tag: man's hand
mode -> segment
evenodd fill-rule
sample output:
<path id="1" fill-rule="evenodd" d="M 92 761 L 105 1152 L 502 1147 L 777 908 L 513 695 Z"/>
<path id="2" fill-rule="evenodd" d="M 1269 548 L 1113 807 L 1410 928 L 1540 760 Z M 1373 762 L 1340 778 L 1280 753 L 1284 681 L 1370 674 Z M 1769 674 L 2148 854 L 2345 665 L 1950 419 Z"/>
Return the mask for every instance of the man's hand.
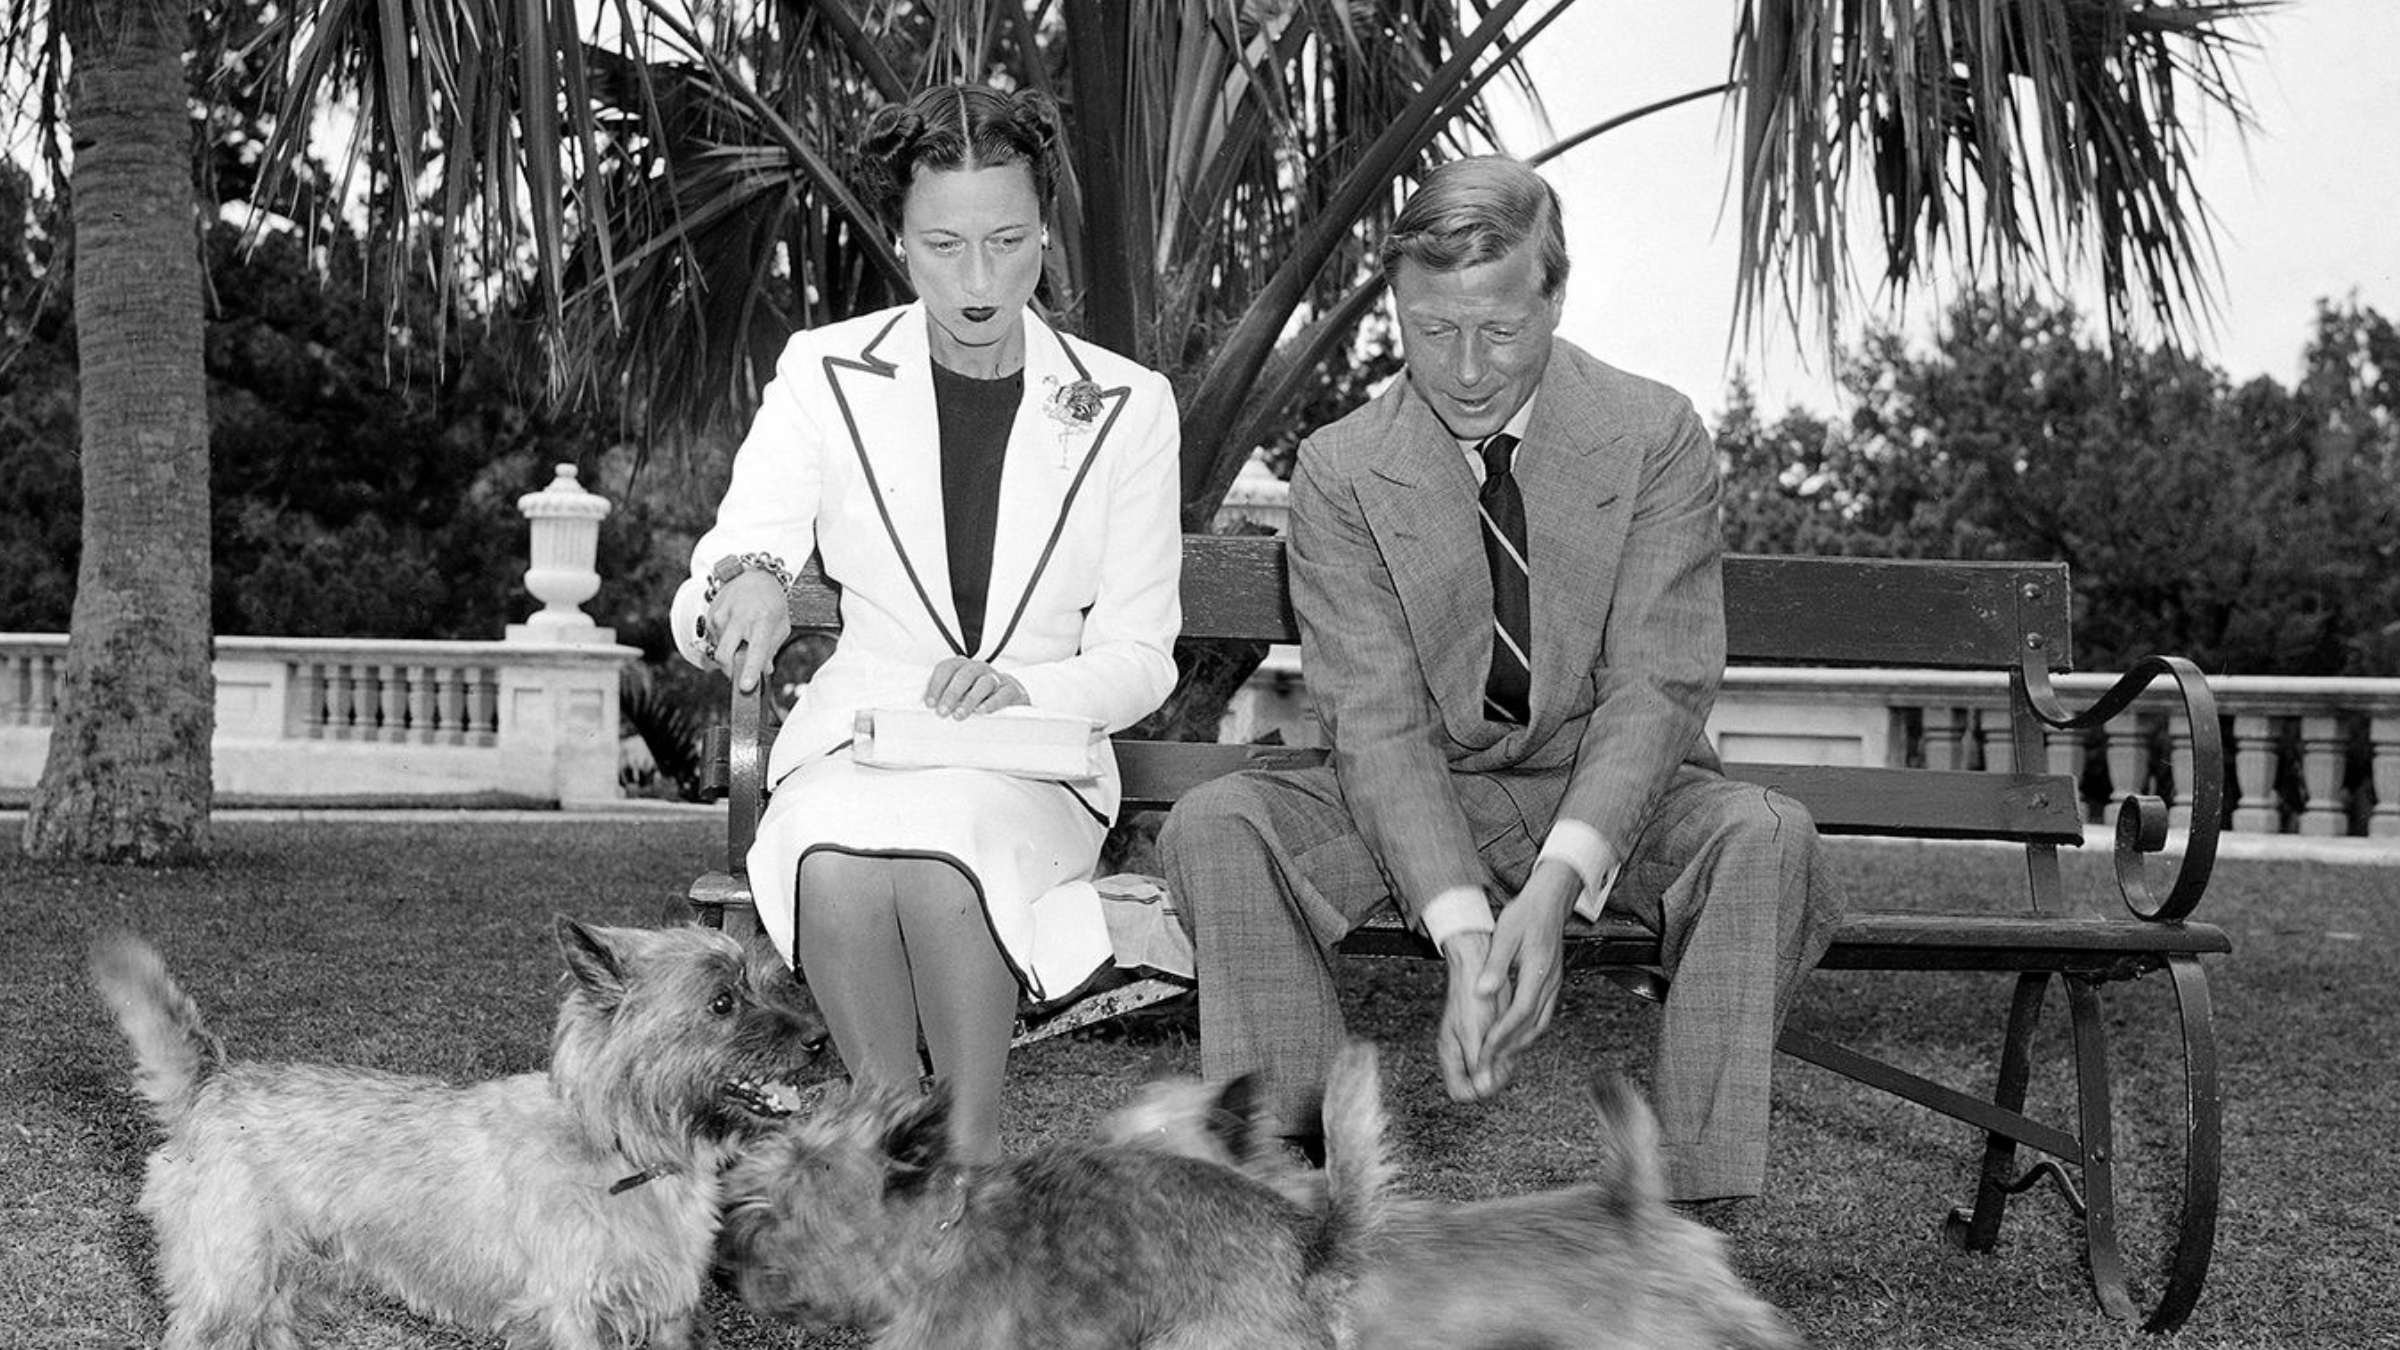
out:
<path id="1" fill-rule="evenodd" d="M 769 672 L 790 631 L 788 597 L 775 575 L 763 569 L 752 569 L 726 582 L 708 607 L 705 635 L 710 658 L 733 679 L 737 689 L 745 694 L 755 690 Z"/>
<path id="2" fill-rule="evenodd" d="M 1499 1009 L 1494 998 L 1477 993 L 1492 944 L 1492 934 L 1475 931 L 1455 935 L 1443 944 L 1442 951 L 1448 973 L 1446 999 L 1437 1034 L 1437 1051 L 1446 1089 L 1452 1099 L 1460 1101 L 1478 1100 L 1496 1092 L 1500 1084 L 1492 1082 L 1485 1056 L 1485 1046 Z"/>
<path id="3" fill-rule="evenodd" d="M 1538 863 L 1524 888 L 1501 910 L 1474 993 L 1477 1002 L 1498 1009 L 1478 1057 L 1489 1085 L 1476 1095 L 1489 1096 L 1512 1080 L 1518 1055 L 1548 1028 L 1555 1011 L 1563 979 L 1563 927 L 1583 886 L 1580 876 L 1564 862 L 1549 860 Z"/>

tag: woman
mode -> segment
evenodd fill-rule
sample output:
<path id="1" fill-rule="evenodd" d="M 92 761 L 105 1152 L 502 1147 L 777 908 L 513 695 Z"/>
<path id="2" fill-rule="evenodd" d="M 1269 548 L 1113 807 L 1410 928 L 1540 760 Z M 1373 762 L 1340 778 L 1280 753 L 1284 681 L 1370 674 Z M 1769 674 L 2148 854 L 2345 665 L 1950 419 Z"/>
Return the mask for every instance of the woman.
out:
<path id="1" fill-rule="evenodd" d="M 787 634 L 784 580 L 814 552 L 842 590 L 843 634 L 777 736 L 769 761 L 770 799 L 748 866 L 763 928 L 804 973 L 853 1078 L 912 1087 L 920 1080 L 919 1036 L 954 1096 L 953 1141 L 970 1158 L 997 1155 L 1000 1084 L 1021 989 L 1041 1000 L 1067 994 L 1111 957 L 1090 876 L 1119 795 L 1112 755 L 1094 780 L 1066 784 L 963 768 L 889 769 L 853 761 L 853 725 L 860 710 L 922 706 L 962 719 L 1017 706 L 1086 717 L 1114 732 L 1152 711 L 1172 689 L 1179 611 L 1178 422 L 1171 389 L 1159 374 L 1049 327 L 1029 309 L 1049 241 L 1043 224 L 1062 141 L 1055 105 L 1038 93 L 955 87 L 928 90 L 869 119 L 861 144 L 865 184 L 892 225 L 918 301 L 793 336 L 740 451 L 714 527 L 698 541 L 673 622 L 687 656 L 755 689 Z"/>

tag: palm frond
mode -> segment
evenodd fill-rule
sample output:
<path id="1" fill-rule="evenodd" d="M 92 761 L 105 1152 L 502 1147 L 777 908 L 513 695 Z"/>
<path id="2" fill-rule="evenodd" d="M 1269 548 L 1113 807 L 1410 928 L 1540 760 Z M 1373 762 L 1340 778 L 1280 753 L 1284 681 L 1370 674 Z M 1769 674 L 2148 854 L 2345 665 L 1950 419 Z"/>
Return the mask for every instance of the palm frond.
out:
<path id="1" fill-rule="evenodd" d="M 1363 225 L 1389 217 L 1403 176 L 1492 79 L 1512 67 L 1518 52 L 1564 7 L 1554 4 L 1541 18 L 1513 36 L 1510 28 L 1529 0 L 1503 0 L 1490 6 L 1482 24 L 1446 44 L 1447 56 L 1395 110 L 1380 119 L 1343 124 L 1377 128 L 1310 204 L 1312 213 L 1284 243 L 1282 253 L 1216 349 L 1185 410 L 1184 497 L 1187 527 L 1207 519 L 1251 448 L 1230 439 L 1253 388 L 1294 315 L 1302 311 L 1326 263 L 1346 246 L 1363 259 Z"/>
<path id="2" fill-rule="evenodd" d="M 2019 285 L 2027 268 L 2052 278 L 2068 268 L 2096 265 L 2113 329 L 2145 316 L 2171 338 L 2210 312 L 2214 241 L 2195 181 L 2193 131 L 2201 115 L 2222 115 L 2243 131 L 2250 119 L 2233 67 L 2242 25 L 2277 0 L 1895 0 L 1835 6 L 1808 0 L 1748 0 L 1740 15 L 1732 65 L 1741 134 L 1739 326 L 1748 333 L 1771 307 L 1796 328 L 1834 336 L 1844 301 L 1856 290 L 1849 216 L 1858 193 L 1871 192 L 1881 240 L 1882 286 L 1899 295 L 1943 261 L 1969 285 Z"/>

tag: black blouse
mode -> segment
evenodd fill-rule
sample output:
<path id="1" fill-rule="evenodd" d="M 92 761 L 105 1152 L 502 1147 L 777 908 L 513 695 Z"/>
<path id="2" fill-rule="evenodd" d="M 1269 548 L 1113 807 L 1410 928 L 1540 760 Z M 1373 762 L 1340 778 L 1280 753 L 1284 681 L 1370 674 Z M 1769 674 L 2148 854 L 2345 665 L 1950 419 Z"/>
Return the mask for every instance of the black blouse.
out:
<path id="1" fill-rule="evenodd" d="M 960 641 L 968 653 L 976 653 L 981 644 L 990 579 L 1002 472 L 1011 427 L 1022 398 L 1025 383 L 1022 370 L 992 380 L 962 375 L 934 362 L 932 366 L 939 424 L 942 500 L 952 599 L 961 624 Z"/>

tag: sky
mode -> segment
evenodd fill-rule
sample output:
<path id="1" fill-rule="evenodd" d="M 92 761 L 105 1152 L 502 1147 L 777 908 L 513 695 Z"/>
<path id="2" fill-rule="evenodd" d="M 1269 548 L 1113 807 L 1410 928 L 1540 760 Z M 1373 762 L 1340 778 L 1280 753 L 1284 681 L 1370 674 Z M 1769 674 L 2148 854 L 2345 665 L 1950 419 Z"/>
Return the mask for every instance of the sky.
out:
<path id="1" fill-rule="evenodd" d="M 2214 212 L 2220 272 L 2215 323 L 2192 340 L 2197 352 L 2239 381 L 2263 374 L 2290 383 L 2297 373 L 2319 298 L 2355 297 L 2387 316 L 2400 317 L 2400 0 L 2297 0 L 2249 22 L 2256 44 L 2236 65 L 2256 125 L 2244 138 L 2224 116 L 2202 122 L 2197 138 L 2201 193 Z M 1564 200 L 1573 266 L 1560 334 L 1613 364 L 1664 381 L 1687 393 L 1713 423 L 1724 404 L 1738 242 L 1727 178 L 1739 142 L 1722 123 L 1725 103 L 1711 98 L 1610 131 L 1544 166 Z M 1721 81 L 1727 69 L 1738 0 L 1580 0 L 1527 49 L 1527 66 L 1556 131 L 1563 135 L 1657 99 Z M 1769 324 L 1767 343 L 1733 350 L 1769 414 L 1794 405 L 1835 413 L 1842 404 L 1824 352 Z M 1505 149 L 1528 154 L 1544 144 L 1529 116 L 1503 113 Z M 1851 319 L 1895 317 L 1885 300 L 1871 295 L 1848 306 Z M 1931 307 L 1914 304 L 1902 320 L 1921 333 Z"/>

